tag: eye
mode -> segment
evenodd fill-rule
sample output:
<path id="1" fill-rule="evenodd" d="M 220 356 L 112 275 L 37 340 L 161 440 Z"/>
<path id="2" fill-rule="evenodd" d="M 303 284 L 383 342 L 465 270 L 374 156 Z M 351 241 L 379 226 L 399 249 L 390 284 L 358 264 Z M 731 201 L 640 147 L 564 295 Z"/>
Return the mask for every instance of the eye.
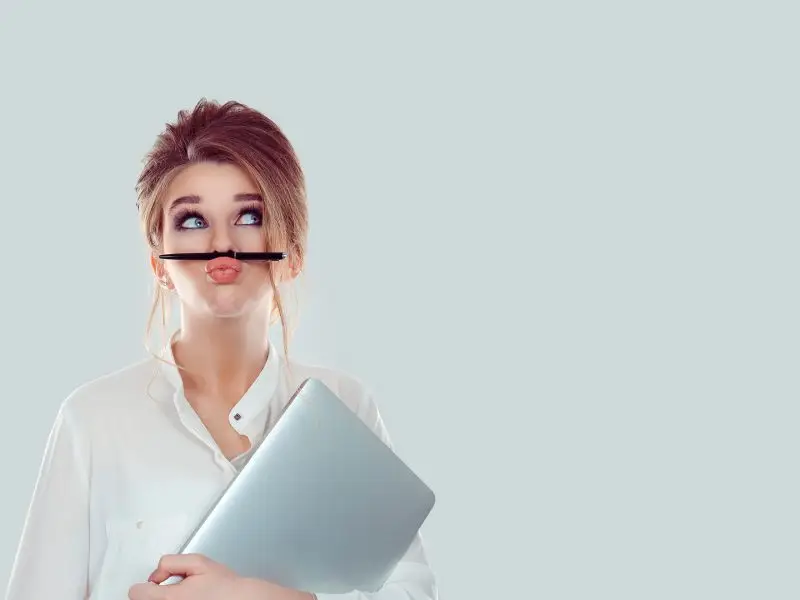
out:
<path id="1" fill-rule="evenodd" d="M 206 225 L 205 220 L 201 214 L 195 210 L 191 209 L 188 210 L 184 210 L 176 214 L 173 219 L 174 228 L 179 231 L 193 229 L 203 229 Z"/>
<path id="2" fill-rule="evenodd" d="M 253 225 L 262 225 L 262 214 L 260 210 L 256 209 L 245 209 L 240 215 L 239 219 L 237 220 L 237 224 L 254 226 Z"/>
<path id="3" fill-rule="evenodd" d="M 186 218 L 179 224 L 179 228 L 184 229 L 198 229 L 204 227 L 204 221 L 201 217 L 197 215 L 193 215 Z"/>

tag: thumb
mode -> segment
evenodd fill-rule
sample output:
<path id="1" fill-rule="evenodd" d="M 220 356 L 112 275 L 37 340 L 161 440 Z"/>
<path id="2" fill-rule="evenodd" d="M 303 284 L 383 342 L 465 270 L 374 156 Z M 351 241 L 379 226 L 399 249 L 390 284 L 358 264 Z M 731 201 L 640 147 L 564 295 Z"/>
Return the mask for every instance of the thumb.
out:
<path id="1" fill-rule="evenodd" d="M 201 574 L 208 570 L 210 562 L 207 558 L 198 554 L 171 554 L 162 556 L 157 567 L 149 577 L 149 581 L 155 583 L 159 584 L 172 576 L 188 577 Z"/>

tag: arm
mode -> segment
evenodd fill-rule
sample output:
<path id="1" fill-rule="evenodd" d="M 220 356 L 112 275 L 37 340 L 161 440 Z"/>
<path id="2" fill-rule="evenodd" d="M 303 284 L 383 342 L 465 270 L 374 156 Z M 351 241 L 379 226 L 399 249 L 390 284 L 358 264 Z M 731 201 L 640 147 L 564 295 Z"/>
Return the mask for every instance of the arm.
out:
<path id="1" fill-rule="evenodd" d="M 70 402 L 65 402 L 60 409 L 50 433 L 19 543 L 6 594 L 6 600 L 40 600 L 45 599 L 84 600 L 87 591 L 89 540 L 88 511 L 89 504 L 88 441 L 80 437 Z"/>

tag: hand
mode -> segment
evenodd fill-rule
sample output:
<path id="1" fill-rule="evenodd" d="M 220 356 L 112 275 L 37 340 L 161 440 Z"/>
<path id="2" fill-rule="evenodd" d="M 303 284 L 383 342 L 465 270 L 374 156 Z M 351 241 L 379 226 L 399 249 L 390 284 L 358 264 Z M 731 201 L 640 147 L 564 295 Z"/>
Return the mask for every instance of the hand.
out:
<path id="1" fill-rule="evenodd" d="M 241 578 L 221 564 L 212 561 L 201 555 L 189 554 L 185 555 L 167 555 L 162 557 L 155 571 L 150 575 L 147 583 L 136 584 L 129 589 L 129 600 L 178 600 L 191 598 L 199 600 L 217 598 L 236 598 L 233 589 L 241 585 Z M 162 586 L 157 585 L 176 574 L 184 578 L 180 583 Z"/>
<path id="2" fill-rule="evenodd" d="M 167 555 L 162 557 L 156 570 L 151 574 L 147 583 L 136 584 L 129 589 L 129 600 L 314 600 L 315 596 L 300 591 L 288 589 L 266 581 L 240 577 L 226 567 L 201 555 L 193 554 L 184 555 Z M 179 583 L 163 586 L 157 585 L 175 575 L 185 578 Z"/>

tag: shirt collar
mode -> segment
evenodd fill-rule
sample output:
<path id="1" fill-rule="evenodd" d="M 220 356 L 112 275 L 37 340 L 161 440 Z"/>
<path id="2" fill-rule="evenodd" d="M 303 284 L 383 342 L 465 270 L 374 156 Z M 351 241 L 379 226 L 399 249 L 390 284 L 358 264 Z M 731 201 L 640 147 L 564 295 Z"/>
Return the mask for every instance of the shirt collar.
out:
<path id="1" fill-rule="evenodd" d="M 278 387 L 280 371 L 280 358 L 274 345 L 270 342 L 268 350 L 268 355 L 266 363 L 253 383 L 229 413 L 229 423 L 239 432 L 245 434 L 252 434 L 263 428 L 270 403 Z M 160 356 L 161 370 L 174 391 L 173 397 L 179 412 L 189 406 L 184 394 L 182 378 L 176 365 L 172 349 L 172 345 L 178 332 L 170 337 Z"/>

